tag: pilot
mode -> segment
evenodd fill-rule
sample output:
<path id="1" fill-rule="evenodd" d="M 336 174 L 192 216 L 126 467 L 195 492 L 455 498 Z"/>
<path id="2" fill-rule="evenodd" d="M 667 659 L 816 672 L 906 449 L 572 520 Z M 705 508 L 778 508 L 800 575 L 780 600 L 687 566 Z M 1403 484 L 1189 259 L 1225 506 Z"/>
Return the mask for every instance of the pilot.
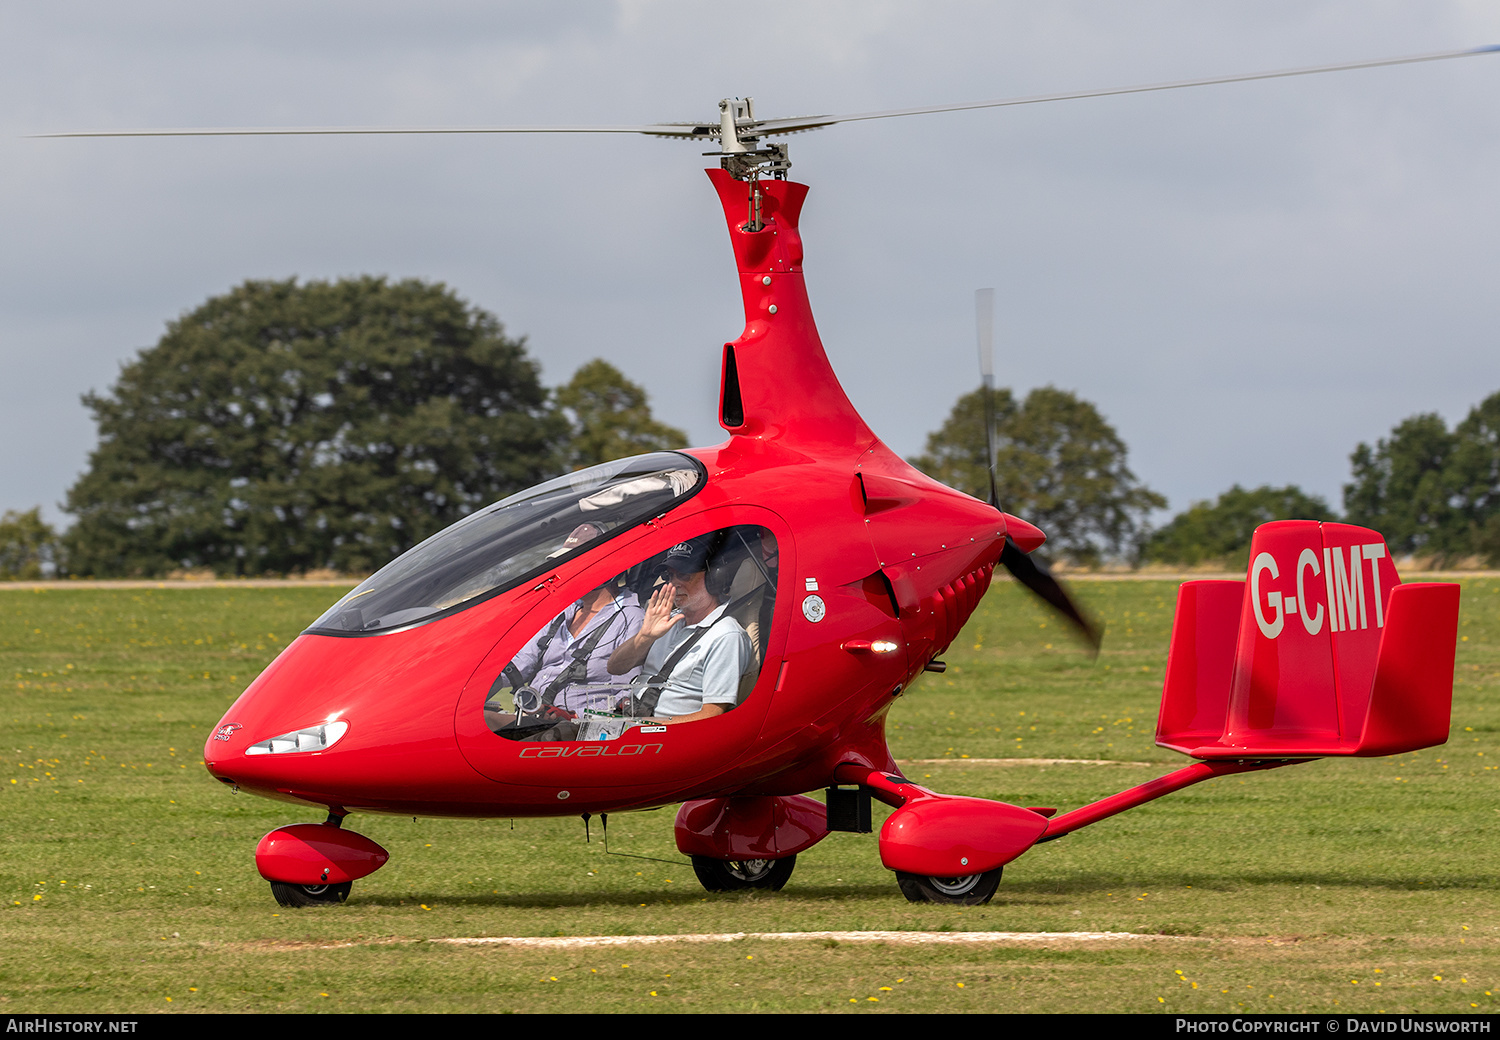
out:
<path id="1" fill-rule="evenodd" d="M 524 699 L 527 689 L 536 703 L 527 710 L 544 713 L 562 722 L 588 708 L 608 709 L 617 696 L 617 686 L 635 677 L 632 671 L 617 679 L 607 671 L 607 663 L 616 649 L 640 628 L 644 613 L 634 592 L 624 588 L 617 579 L 590 591 L 552 620 L 536 639 L 529 641 L 515 656 L 496 681 L 495 689 L 508 684 Z M 599 536 L 600 530 L 593 524 L 583 524 L 574 529 L 554 556 L 563 554 Z M 516 723 L 515 715 L 487 709 L 488 722 L 495 731 Z M 571 734 L 532 734 L 526 739 L 570 739 Z M 575 687 L 586 684 L 593 687 L 579 691 Z M 602 683 L 614 687 L 600 690 Z"/>
<path id="2" fill-rule="evenodd" d="M 738 621 L 727 615 L 723 600 L 728 590 L 710 587 L 708 561 L 714 538 L 710 535 L 672 546 L 661 563 L 666 582 L 657 589 L 647 605 L 640 630 L 620 645 L 607 663 L 610 674 L 622 677 L 638 667 L 646 677 L 645 692 L 630 709 L 635 712 L 672 725 L 714 717 L 731 709 L 737 703 L 741 678 L 752 665 L 753 649 L 750 638 Z"/>

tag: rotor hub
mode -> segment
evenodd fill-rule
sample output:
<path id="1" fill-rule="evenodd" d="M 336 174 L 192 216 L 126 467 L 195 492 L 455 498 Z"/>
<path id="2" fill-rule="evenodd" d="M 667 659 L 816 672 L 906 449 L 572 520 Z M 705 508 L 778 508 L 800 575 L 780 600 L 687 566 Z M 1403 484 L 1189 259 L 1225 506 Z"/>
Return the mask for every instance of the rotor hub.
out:
<path id="1" fill-rule="evenodd" d="M 736 179 L 753 182 L 767 174 L 778 180 L 785 180 L 791 165 L 786 144 L 762 143 L 761 122 L 754 117 L 753 98 L 724 98 L 720 102 L 720 122 L 716 132 L 711 128 L 705 128 L 708 136 L 717 137 L 721 150 L 703 154 L 720 157 L 720 166 Z M 753 214 L 750 223 L 756 223 Z"/>

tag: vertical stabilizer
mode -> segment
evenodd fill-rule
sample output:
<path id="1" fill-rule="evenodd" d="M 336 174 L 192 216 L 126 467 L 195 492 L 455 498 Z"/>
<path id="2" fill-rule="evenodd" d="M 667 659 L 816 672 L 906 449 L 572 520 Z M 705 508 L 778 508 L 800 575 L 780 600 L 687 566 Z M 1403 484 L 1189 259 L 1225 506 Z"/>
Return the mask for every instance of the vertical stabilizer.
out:
<path id="1" fill-rule="evenodd" d="M 1372 530 L 1345 524 L 1295 520 L 1261 525 L 1252 538 L 1248 579 L 1244 582 L 1187 582 L 1180 590 L 1158 728 L 1158 743 L 1200 758 L 1395 754 L 1445 742 L 1448 731 L 1458 607 L 1458 585 L 1443 584 L 1402 585 L 1382 536 Z"/>

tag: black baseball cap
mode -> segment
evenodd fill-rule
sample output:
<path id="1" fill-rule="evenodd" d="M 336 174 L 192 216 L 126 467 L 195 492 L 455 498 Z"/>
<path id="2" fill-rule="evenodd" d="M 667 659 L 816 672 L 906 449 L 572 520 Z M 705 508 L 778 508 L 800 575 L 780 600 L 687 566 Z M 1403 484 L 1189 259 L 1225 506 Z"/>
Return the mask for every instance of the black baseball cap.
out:
<path id="1" fill-rule="evenodd" d="M 671 570 L 681 574 L 689 574 L 706 571 L 711 547 L 710 540 L 707 536 L 679 543 L 668 550 L 661 561 L 660 567 L 664 570 Z"/>

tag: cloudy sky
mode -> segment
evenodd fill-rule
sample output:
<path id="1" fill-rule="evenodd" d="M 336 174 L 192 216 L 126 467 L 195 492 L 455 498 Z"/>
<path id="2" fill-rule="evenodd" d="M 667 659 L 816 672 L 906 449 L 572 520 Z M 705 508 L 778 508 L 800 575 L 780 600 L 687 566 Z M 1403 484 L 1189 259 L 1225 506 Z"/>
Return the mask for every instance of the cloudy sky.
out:
<path id="1" fill-rule="evenodd" d="M 247 279 L 378 274 L 442 281 L 525 337 L 551 385 L 600 355 L 649 388 L 656 411 L 704 444 L 723 439 L 714 419 L 718 350 L 741 326 L 731 256 L 697 147 L 642 138 L 475 137 L 37 141 L 27 134 L 86 128 L 285 125 L 629 124 L 715 117 L 721 96 L 754 96 L 758 116 L 861 111 L 1219 75 L 1500 43 L 1500 6 L 1477 2 L 1041 2 L 508 2 L 0 2 L 0 509 L 42 507 L 51 520 L 96 439 L 81 393 L 109 388 L 121 363 L 158 340 L 166 321 Z M 999 382 L 1021 389 L 1053 383 L 1095 402 L 1129 444 L 1134 472 L 1179 508 L 1231 486 L 1296 483 L 1337 503 L 1351 450 L 1412 414 L 1436 411 L 1452 422 L 1500 386 L 1495 311 L 1500 259 L 1500 54 L 1420 66 L 840 126 L 791 138 L 793 177 L 813 185 L 803 222 L 809 287 L 826 346 L 855 403 L 894 449 L 912 455 L 976 379 L 972 292 L 996 287 Z"/>

